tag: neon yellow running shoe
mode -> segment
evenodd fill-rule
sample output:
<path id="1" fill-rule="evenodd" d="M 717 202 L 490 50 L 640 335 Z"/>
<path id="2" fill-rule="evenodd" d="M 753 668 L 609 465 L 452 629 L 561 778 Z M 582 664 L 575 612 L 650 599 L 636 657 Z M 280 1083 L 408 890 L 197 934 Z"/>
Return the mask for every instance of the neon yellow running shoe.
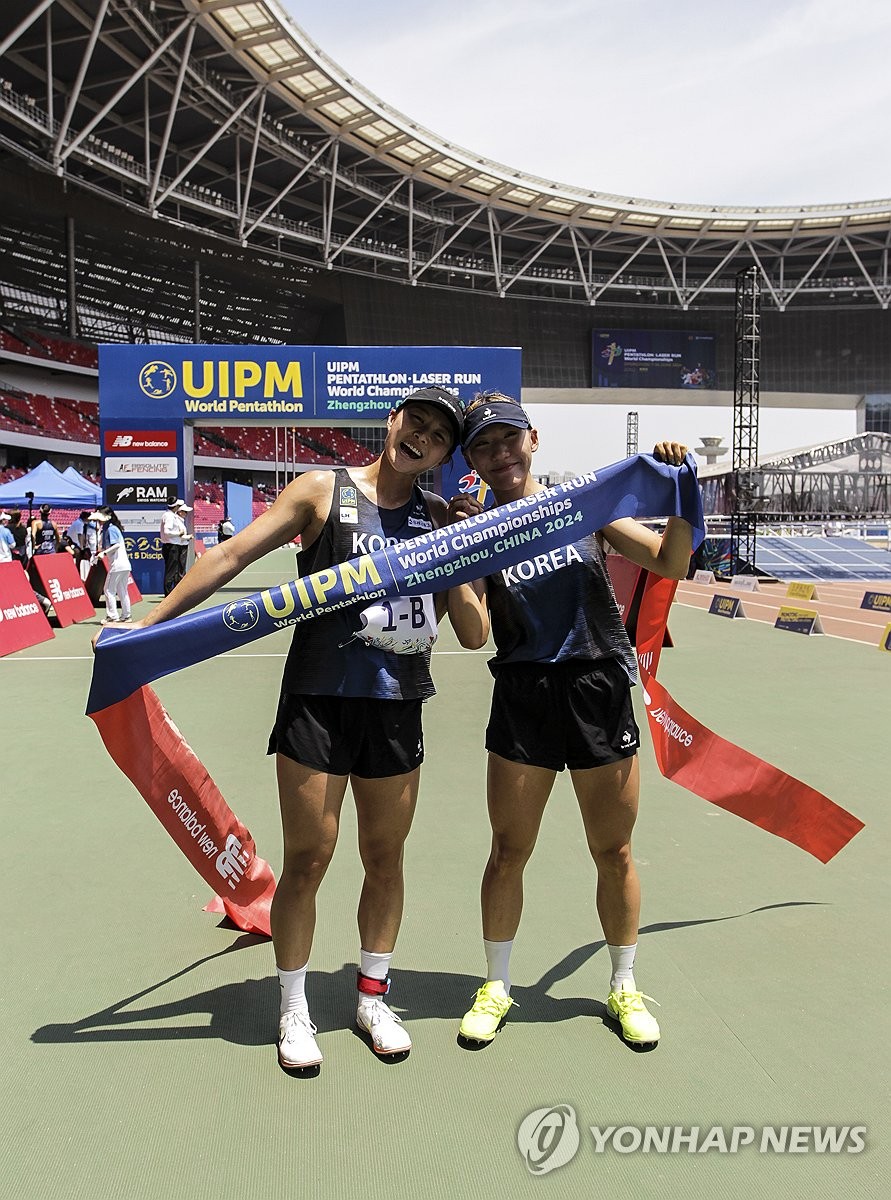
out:
<path id="1" fill-rule="evenodd" d="M 656 1001 L 633 988 L 626 979 L 622 984 L 621 991 L 610 991 L 607 1002 L 607 1014 L 621 1024 L 623 1038 L 630 1043 L 639 1044 L 655 1044 L 660 1039 L 660 1031 L 658 1023 L 644 1004 L 644 1000 Z"/>
<path id="2" fill-rule="evenodd" d="M 465 1014 L 459 1029 L 459 1035 L 468 1040 L 485 1043 L 491 1042 L 498 1031 L 508 1011 L 514 1002 L 506 993 L 502 980 L 486 982 L 477 992 L 472 1008 Z"/>

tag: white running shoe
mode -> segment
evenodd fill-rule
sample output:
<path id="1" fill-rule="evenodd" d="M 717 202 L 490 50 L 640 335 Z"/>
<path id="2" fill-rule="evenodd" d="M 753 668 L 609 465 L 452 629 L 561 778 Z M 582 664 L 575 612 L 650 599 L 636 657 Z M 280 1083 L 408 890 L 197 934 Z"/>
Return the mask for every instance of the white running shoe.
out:
<path id="1" fill-rule="evenodd" d="M 323 1061 L 323 1056 L 317 1045 L 314 1035 L 317 1031 L 307 1012 L 292 1011 L 283 1014 L 280 1020 L 278 1047 L 279 1064 L 286 1069 L 300 1069 L 318 1065 Z"/>
<path id="2" fill-rule="evenodd" d="M 411 1050 L 412 1042 L 399 1017 L 377 996 L 371 997 L 363 995 L 359 1002 L 357 1010 L 357 1025 L 370 1035 L 375 1053 L 384 1056 L 406 1053 Z"/>

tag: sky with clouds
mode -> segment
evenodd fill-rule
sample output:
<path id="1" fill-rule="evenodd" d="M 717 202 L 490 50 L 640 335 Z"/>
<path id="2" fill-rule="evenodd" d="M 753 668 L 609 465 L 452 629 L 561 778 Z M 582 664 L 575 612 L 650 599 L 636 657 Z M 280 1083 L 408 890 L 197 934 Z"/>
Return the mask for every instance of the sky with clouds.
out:
<path id="1" fill-rule="evenodd" d="M 797 205 L 891 197 L 887 130 L 891 99 L 891 75 L 887 63 L 891 32 L 891 2 L 882 0 L 750 0 L 746 5 L 722 0 L 549 0 L 455 0 L 433 6 L 400 0 L 358 1 L 280 0 L 284 7 L 325 53 L 382 100 L 450 142 L 547 180 L 630 197 L 718 204 Z"/>
<path id="2" fill-rule="evenodd" d="M 402 0 L 357 1 L 279 0 L 312 40 L 352 78 L 397 110 L 451 143 L 545 180 L 628 197 L 725 205 L 807 205 L 891 197 L 888 144 L 891 80 L 886 58 L 891 37 L 891 2 L 883 0 L 750 0 L 746 5 L 722 0 L 548 0 L 454 0 L 430 6 Z M 610 407 L 538 405 L 532 414 L 542 433 L 539 467 L 557 471 L 585 469 L 593 444 L 597 463 L 624 456 L 627 404 Z M 759 447 L 762 455 L 855 433 L 853 412 L 792 412 L 762 409 Z M 694 446 L 701 435 L 720 435 L 732 445 L 732 409 L 643 407 L 640 411 L 640 449 L 670 434 Z"/>

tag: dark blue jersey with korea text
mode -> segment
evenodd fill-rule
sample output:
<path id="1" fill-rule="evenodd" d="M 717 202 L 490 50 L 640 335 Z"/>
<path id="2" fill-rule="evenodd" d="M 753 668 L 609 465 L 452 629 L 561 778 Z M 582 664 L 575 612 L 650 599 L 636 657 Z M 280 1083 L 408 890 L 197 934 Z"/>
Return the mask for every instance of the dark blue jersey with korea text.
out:
<path id="1" fill-rule="evenodd" d="M 423 699 L 436 694 L 429 669 L 430 653 L 398 654 L 368 646 L 352 637 L 359 624 L 360 604 L 295 625 L 281 690 L 287 693 L 387 699 Z M 434 525 L 423 492 L 416 484 L 409 502 L 396 510 L 381 509 L 363 494 L 344 468 L 336 471 L 330 512 L 317 540 L 297 557 L 299 573 L 302 577 L 352 558 L 431 531 Z"/>
<path id="2" fill-rule="evenodd" d="M 614 660 L 623 667 L 632 683 L 637 681 L 636 658 L 625 631 L 606 566 L 604 554 L 597 536 L 592 534 L 574 543 L 537 556 L 487 578 L 488 600 L 497 655 L 488 663 L 494 675 L 505 664 L 520 662 L 556 663 L 572 660 L 593 661 Z"/>

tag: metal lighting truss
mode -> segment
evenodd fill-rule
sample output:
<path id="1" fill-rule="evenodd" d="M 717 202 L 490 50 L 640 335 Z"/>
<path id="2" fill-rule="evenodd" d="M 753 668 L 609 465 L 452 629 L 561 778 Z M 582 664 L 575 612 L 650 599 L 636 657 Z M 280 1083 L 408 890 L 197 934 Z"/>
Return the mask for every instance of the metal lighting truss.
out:
<path id="1" fill-rule="evenodd" d="M 654 304 L 677 309 L 731 307 L 737 271 L 754 262 L 766 302 L 778 308 L 828 306 L 889 308 L 891 200 L 806 207 L 739 208 L 662 202 L 600 193 L 531 177 L 450 144 L 374 97 L 325 55 L 273 0 L 4 0 L 0 14 L 0 154 L 17 156 L 37 168 L 175 228 L 258 251 L 265 257 L 315 270 L 351 272 L 418 285 L 579 304 Z"/>
<path id="2" fill-rule="evenodd" d="M 738 274 L 736 293 L 733 446 L 734 495 L 735 499 L 731 519 L 730 573 L 754 572 L 756 541 L 756 491 L 758 487 L 758 420 L 759 416 L 761 340 L 760 332 L 761 296 L 759 271 L 754 265 Z"/>
<path id="3" fill-rule="evenodd" d="M 626 419 L 626 456 L 631 457 L 638 454 L 639 434 L 639 413 L 636 411 L 628 411 Z"/>

